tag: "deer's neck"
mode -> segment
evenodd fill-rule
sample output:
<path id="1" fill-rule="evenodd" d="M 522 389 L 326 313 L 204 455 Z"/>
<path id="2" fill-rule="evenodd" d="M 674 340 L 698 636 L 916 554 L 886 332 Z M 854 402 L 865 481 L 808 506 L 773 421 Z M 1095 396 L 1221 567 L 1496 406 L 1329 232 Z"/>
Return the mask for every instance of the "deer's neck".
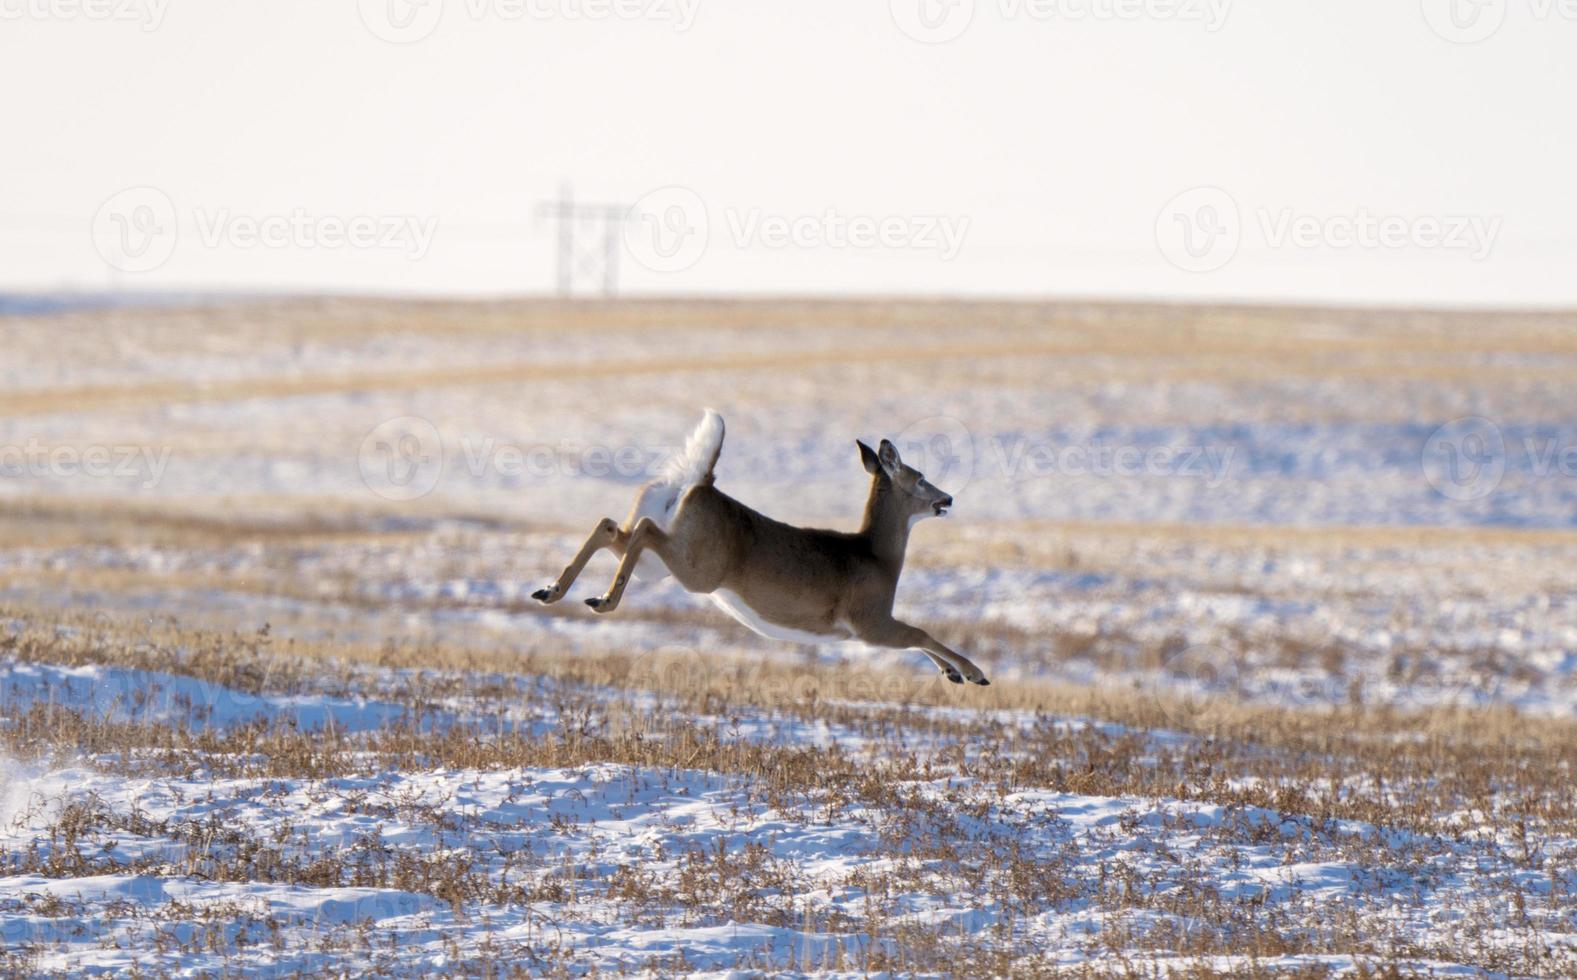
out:
<path id="1" fill-rule="evenodd" d="M 900 507 L 897 494 L 873 481 L 860 531 L 870 542 L 874 554 L 896 576 L 902 569 L 910 528 L 910 520 Z"/>

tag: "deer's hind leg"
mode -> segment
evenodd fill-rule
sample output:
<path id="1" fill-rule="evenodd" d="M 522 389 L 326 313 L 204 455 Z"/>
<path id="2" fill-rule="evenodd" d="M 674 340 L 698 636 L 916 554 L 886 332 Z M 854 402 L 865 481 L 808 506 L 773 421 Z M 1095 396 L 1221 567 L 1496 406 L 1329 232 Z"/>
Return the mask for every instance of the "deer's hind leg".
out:
<path id="1" fill-rule="evenodd" d="M 630 534 L 620 529 L 615 521 L 605 517 L 597 525 L 572 561 L 550 587 L 535 591 L 531 596 L 547 605 L 555 602 L 563 597 L 593 555 L 605 548 L 614 551 L 621 556 L 625 553 Z"/>
<path id="2" fill-rule="evenodd" d="M 663 558 L 668 536 L 651 517 L 642 517 L 629 533 L 622 557 L 613 581 L 604 596 L 585 599 L 586 604 L 599 613 L 609 613 L 616 609 L 636 565 L 645 549 L 651 547 Z"/>
<path id="3" fill-rule="evenodd" d="M 643 517 L 630 532 L 615 578 L 604 597 L 586 599 L 586 604 L 599 613 L 607 613 L 617 608 L 631 574 L 646 548 L 652 549 L 682 586 L 690 592 L 708 593 L 717 588 L 723 580 L 723 560 L 722 555 L 691 547 L 692 543 L 706 532 L 705 521 L 682 508 L 674 519 L 671 530 L 665 531 L 650 517 Z"/>

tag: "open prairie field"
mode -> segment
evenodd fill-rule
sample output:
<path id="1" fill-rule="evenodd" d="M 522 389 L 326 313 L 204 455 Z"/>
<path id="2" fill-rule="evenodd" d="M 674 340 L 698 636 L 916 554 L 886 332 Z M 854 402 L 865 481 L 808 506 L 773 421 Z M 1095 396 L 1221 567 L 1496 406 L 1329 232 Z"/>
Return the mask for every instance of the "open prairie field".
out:
<path id="1" fill-rule="evenodd" d="M 305 299 L 77 310 L 0 318 L 0 919 L 6 972 L 517 974 L 657 973 L 1233 975 L 1574 975 L 1577 955 L 1577 315 L 1139 305 L 916 302 L 441 302 Z M 728 421 L 717 486 L 769 515 L 798 524 L 854 528 L 868 487 L 853 440 L 887 437 L 957 503 L 951 516 L 915 527 L 895 611 L 975 659 L 993 686 L 950 686 L 919 653 L 770 643 L 669 581 L 633 584 L 615 614 L 532 602 L 603 516 L 623 518 L 636 491 L 682 443 L 706 405 Z M 607 554 L 592 561 L 572 598 L 598 594 L 614 572 Z"/>

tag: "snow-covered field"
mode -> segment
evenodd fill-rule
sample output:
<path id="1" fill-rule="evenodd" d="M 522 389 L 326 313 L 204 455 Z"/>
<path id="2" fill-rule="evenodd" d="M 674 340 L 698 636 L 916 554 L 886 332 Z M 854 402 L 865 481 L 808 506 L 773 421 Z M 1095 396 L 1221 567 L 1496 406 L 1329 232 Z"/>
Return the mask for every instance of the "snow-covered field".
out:
<path id="1" fill-rule="evenodd" d="M 11 972 L 527 973 L 761 971 L 770 973 L 1345 972 L 1568 974 L 1577 970 L 1577 401 L 1570 317 L 1006 304 L 432 304 L 323 299 L 3 318 L 9 347 L 0 364 L 0 925 Z M 850 527 L 865 490 L 852 439 L 887 437 L 959 503 L 953 517 L 915 530 L 898 610 L 971 655 L 995 680 L 987 690 L 945 685 L 919 656 L 761 641 L 671 583 L 633 586 L 613 617 L 527 598 L 681 441 L 705 404 L 729 420 L 718 485 L 784 520 Z M 575 594 L 602 589 L 613 564 L 592 563 Z"/>

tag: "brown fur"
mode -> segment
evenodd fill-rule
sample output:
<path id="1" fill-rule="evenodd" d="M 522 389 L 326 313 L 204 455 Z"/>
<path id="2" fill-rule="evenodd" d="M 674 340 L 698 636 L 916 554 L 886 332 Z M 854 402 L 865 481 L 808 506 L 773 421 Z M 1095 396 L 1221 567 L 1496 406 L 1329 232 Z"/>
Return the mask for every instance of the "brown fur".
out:
<path id="1" fill-rule="evenodd" d="M 761 619 L 774 626 L 823 636 L 855 638 L 877 647 L 920 649 L 954 682 L 990 683 L 977 666 L 921 629 L 893 618 L 892 609 L 913 518 L 940 514 L 953 500 L 900 460 L 895 446 L 883 439 L 879 453 L 860 443 L 862 461 L 873 478 L 861 528 L 856 533 L 799 528 L 766 517 L 713 487 L 710 467 L 704 480 L 687 490 L 666 532 L 652 518 L 630 518 L 622 528 L 606 517 L 553 585 L 533 595 L 547 604 L 561 599 L 592 555 L 606 547 L 622 558 L 606 595 L 586 601 L 599 614 L 616 610 L 642 551 L 652 549 L 686 590 L 706 594 L 726 588 Z"/>

